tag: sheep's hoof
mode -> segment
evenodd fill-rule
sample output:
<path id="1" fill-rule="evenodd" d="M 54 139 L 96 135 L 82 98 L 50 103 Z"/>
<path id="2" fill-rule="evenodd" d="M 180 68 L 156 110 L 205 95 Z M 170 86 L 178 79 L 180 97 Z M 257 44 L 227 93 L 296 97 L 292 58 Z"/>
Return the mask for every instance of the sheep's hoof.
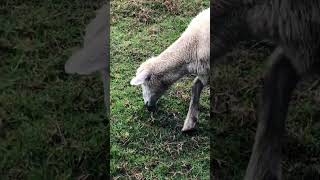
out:
<path id="1" fill-rule="evenodd" d="M 185 132 L 194 130 L 195 128 L 196 123 L 194 122 L 187 122 L 189 123 L 185 123 L 182 129 L 182 132 Z"/>

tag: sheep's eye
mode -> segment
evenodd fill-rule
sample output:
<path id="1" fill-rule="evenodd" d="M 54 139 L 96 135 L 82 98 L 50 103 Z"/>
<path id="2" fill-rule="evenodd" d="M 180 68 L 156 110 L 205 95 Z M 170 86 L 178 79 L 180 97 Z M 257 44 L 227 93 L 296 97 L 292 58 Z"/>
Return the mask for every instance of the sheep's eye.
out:
<path id="1" fill-rule="evenodd" d="M 151 74 L 147 76 L 145 80 L 148 81 L 151 79 Z"/>

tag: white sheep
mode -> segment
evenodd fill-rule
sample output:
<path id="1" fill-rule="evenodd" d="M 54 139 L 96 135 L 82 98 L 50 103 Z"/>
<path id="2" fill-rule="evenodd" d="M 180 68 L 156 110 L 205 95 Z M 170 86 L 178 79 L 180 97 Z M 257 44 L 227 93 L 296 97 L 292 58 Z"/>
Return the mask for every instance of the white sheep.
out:
<path id="1" fill-rule="evenodd" d="M 107 56 L 108 49 L 107 45 L 108 37 L 108 24 L 109 18 L 107 12 L 107 5 L 103 5 L 97 12 L 95 18 L 87 25 L 84 40 L 84 44 L 83 48 L 73 54 L 70 58 L 65 65 L 65 71 L 70 74 L 75 73 L 86 75 L 90 74 L 97 71 L 101 72 L 104 90 L 104 95 L 105 105 L 108 111 L 109 110 L 108 95 L 109 85 L 108 81 L 109 77 L 108 68 L 108 62 L 109 58 Z"/>
<path id="2" fill-rule="evenodd" d="M 186 119 L 183 126 L 182 131 L 188 131 L 194 129 L 199 115 L 199 101 L 201 92 L 203 88 L 207 83 L 209 74 L 210 66 L 210 7 L 197 15 L 191 22 L 187 28 L 177 40 L 157 57 L 153 57 L 142 63 L 137 70 L 136 75 L 130 82 L 131 85 L 142 85 L 144 102 L 149 110 L 153 110 L 159 97 L 174 83 L 182 77 L 188 74 L 193 74 L 197 75 L 193 82 L 191 101 Z"/>

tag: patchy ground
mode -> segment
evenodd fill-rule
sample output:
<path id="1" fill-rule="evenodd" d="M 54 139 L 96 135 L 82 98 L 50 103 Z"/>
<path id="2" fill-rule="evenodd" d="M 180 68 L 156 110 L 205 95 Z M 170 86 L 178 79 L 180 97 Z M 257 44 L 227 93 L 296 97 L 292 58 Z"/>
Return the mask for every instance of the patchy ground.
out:
<path id="1" fill-rule="evenodd" d="M 129 81 L 134 77 L 136 69 L 144 61 L 153 55 L 157 55 L 177 39 L 187 26 L 192 18 L 203 9 L 209 7 L 209 0 L 199 1 L 180 0 L 176 1 L 162 0 L 118 0 L 111 3 L 112 18 L 111 27 L 111 122 L 111 175 L 116 179 L 128 178 L 145 179 L 209 179 L 209 95 L 208 88 L 203 95 L 200 120 L 198 124 L 198 130 L 192 134 L 183 134 L 181 131 L 188 107 L 191 93 L 191 78 L 185 78 L 172 87 L 161 99 L 159 103 L 159 111 L 153 114 L 144 109 L 141 88 L 130 86 Z"/>
<path id="2" fill-rule="evenodd" d="M 81 45 L 85 27 L 89 20 L 94 17 L 94 10 L 100 7 L 102 0 L 87 1 L 83 0 L 78 1 L 64 0 L 57 1 L 51 0 L 38 1 L 34 0 L 25 1 L 17 0 L 9 1 L 1 1 L 0 6 L 0 83 L 0 179 L 85 179 L 91 177 L 101 177 L 106 170 L 105 156 L 106 152 L 104 145 L 106 134 L 106 129 L 103 123 L 105 112 L 103 105 L 103 93 L 100 77 L 94 75 L 85 77 L 71 76 L 64 73 L 64 64 L 74 48 Z"/>

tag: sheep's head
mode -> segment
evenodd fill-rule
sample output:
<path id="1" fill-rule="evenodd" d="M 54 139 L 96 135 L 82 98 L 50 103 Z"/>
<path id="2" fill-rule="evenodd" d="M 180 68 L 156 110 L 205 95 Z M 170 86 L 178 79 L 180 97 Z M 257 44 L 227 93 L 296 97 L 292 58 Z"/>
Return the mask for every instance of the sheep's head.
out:
<path id="1" fill-rule="evenodd" d="M 158 100 L 168 88 L 169 86 L 164 80 L 162 75 L 158 73 L 156 73 L 149 67 L 145 65 L 147 64 L 142 64 L 139 69 L 138 69 L 135 77 L 131 80 L 130 84 L 133 85 L 137 86 L 141 85 L 143 92 L 143 97 L 145 106 L 147 107 L 149 111 L 153 111 L 156 109 L 156 105 Z"/>

